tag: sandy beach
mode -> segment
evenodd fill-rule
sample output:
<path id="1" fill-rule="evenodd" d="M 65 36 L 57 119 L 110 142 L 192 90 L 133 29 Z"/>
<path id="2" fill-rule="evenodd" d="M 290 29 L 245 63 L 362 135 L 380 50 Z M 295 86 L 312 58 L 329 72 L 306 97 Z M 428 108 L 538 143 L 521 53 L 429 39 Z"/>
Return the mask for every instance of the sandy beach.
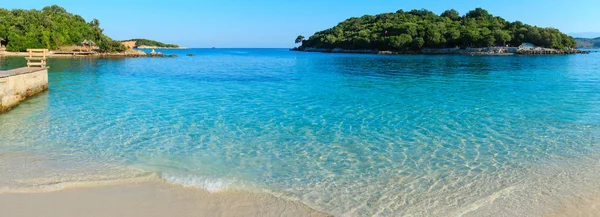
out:
<path id="1" fill-rule="evenodd" d="M 211 193 L 197 189 L 182 187 L 157 180 L 133 184 L 83 188 L 75 188 L 46 193 L 10 193 L 0 194 L 0 216 L 23 217 L 45 216 L 50 217 L 74 217 L 83 216 L 94 217 L 115 216 L 139 217 L 168 216 L 188 217 L 211 216 L 329 216 L 326 214 L 318 212 L 298 203 L 282 200 L 270 195 L 254 194 L 239 192 L 227 192 Z"/>
<path id="2" fill-rule="evenodd" d="M 559 208 L 555 210 L 551 210 L 541 216 L 554 217 L 559 217 L 582 216 L 596 216 L 600 215 L 600 194 L 595 193 L 588 196 L 582 197 L 569 198 L 562 200 Z"/>
<path id="3" fill-rule="evenodd" d="M 107 168 L 97 164 L 78 164 L 72 161 L 40 155 L 33 155 L 20 152 L 0 153 L 0 216 L 21 217 L 77 217 L 124 216 L 128 217 L 177 216 L 185 217 L 212 216 L 329 216 L 303 204 L 283 199 L 267 194 L 228 189 L 210 192 L 199 188 L 170 183 L 161 178 L 157 174 L 125 169 L 105 170 Z"/>
<path id="4" fill-rule="evenodd" d="M 140 183 L 67 189 L 59 191 L 42 193 L 8 193 L 0 194 L 0 216 L 23 217 L 35 217 L 39 216 L 54 217 L 76 217 L 80 216 L 97 217 L 112 216 L 143 217 L 160 217 L 167 216 L 190 217 L 213 216 L 315 216 L 332 216 L 312 209 L 304 205 L 280 199 L 270 195 L 239 192 L 232 191 L 226 192 L 212 193 L 193 188 L 187 188 L 157 180 Z M 594 195 L 593 197 L 579 198 L 568 198 L 562 201 L 557 209 L 543 213 L 539 216 L 563 217 L 572 216 L 596 216 L 600 211 L 600 195 Z"/>

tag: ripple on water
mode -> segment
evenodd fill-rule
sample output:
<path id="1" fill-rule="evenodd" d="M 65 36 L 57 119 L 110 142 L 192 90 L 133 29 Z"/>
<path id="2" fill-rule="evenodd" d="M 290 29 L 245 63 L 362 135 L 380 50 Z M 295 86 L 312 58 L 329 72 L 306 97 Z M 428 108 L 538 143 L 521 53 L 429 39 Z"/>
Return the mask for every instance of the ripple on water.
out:
<path id="1" fill-rule="evenodd" d="M 576 189 L 592 189 L 593 177 L 599 167 L 589 161 L 597 155 L 600 138 L 600 83 L 598 55 L 526 57 L 396 56 L 288 53 L 275 50 L 231 50 L 237 52 L 206 50 L 186 50 L 198 54 L 193 58 L 137 59 L 112 60 L 98 59 L 51 59 L 50 92 L 29 100 L 9 113 L 0 115 L 0 157 L 16 153 L 30 154 L 50 159 L 48 166 L 32 166 L 24 169 L 14 164 L 2 164 L 4 171 L 18 171 L 36 181 L 61 177 L 87 177 L 91 180 L 107 180 L 143 177 L 148 173 L 174 183 L 216 191 L 231 189 L 265 192 L 284 198 L 295 200 L 334 214 L 358 216 L 424 216 L 489 215 L 501 212 L 523 215 L 532 214 L 535 207 L 551 208 L 558 197 Z M 0 182 L 18 186 L 17 177 L 0 175 Z M 39 168 L 54 168 L 48 175 L 38 174 Z M 82 176 L 107 173 L 106 177 Z"/>

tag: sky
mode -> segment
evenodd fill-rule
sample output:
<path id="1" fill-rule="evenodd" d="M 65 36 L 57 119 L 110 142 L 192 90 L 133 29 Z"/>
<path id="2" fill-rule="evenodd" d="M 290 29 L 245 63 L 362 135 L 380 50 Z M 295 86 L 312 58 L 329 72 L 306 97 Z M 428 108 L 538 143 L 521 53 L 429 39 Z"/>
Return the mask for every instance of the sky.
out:
<path id="1" fill-rule="evenodd" d="M 93 1 L 71 0 L 0 0 L 0 8 L 38 9 L 55 4 L 65 8 L 69 12 L 80 15 L 88 21 L 96 17 L 108 36 L 120 40 L 135 38 L 144 38 L 191 47 L 244 48 L 248 47 L 263 48 L 293 48 L 296 36 L 301 35 L 308 37 L 318 31 L 333 27 L 338 23 L 350 17 L 357 17 L 367 14 L 373 15 L 386 12 L 394 12 L 398 10 L 427 9 L 438 14 L 448 9 L 454 9 L 463 14 L 480 6 L 493 14 L 504 18 L 509 21 L 519 20 L 525 23 L 542 27 L 553 27 L 572 35 L 600 36 L 600 0 L 594 0 L 425 0 L 267 0 L 143 0 L 107 0 Z"/>

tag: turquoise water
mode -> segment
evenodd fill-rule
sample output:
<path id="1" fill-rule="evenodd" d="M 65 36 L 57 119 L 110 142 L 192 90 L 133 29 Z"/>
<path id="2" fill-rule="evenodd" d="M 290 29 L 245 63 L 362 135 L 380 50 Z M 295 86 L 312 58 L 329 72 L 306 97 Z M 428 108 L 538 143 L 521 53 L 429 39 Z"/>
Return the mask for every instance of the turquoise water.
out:
<path id="1" fill-rule="evenodd" d="M 506 204 L 506 209 L 523 211 L 536 207 L 550 206 L 560 195 L 546 192 L 573 192 L 582 185 L 572 180 L 582 180 L 599 167 L 588 162 L 597 162 L 600 145 L 600 54 L 561 56 L 394 56 L 307 53 L 290 52 L 284 49 L 192 49 L 162 51 L 180 54 L 175 58 L 81 59 L 52 59 L 48 61 L 50 90 L 25 102 L 8 113 L 0 115 L 0 158 L 14 152 L 42 155 L 59 162 L 56 167 L 85 169 L 87 165 L 98 165 L 110 172 L 110 168 L 124 167 L 157 173 L 167 181 L 217 192 L 230 189 L 264 192 L 306 204 L 316 209 L 338 215 L 361 216 L 400 216 L 462 215 L 481 208 L 500 209 Z M 24 63 L 21 58 L 0 58 L 0 68 L 9 68 Z M 53 174 L 45 174 L 42 182 L 28 185 L 39 186 L 49 182 Z M 23 187 L 23 181 L 3 185 L 13 188 Z M 499 198 L 504 202 L 486 203 Z M 55 175 L 64 178 L 64 171 Z M 188 58 L 187 53 L 197 54 Z"/>

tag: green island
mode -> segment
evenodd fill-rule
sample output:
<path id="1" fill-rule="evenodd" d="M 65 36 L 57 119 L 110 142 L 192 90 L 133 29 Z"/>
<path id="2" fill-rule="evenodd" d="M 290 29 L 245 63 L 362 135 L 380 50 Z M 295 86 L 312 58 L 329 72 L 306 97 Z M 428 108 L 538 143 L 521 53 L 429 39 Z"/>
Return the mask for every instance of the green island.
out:
<path id="1" fill-rule="evenodd" d="M 543 28 L 526 24 L 519 21 L 511 22 L 507 21 L 501 17 L 493 15 L 481 8 L 476 8 L 462 16 L 454 9 L 447 10 L 439 15 L 424 9 L 407 11 L 399 10 L 394 13 L 386 13 L 349 18 L 334 27 L 318 32 L 306 39 L 301 35 L 296 38 L 296 43 L 302 43 L 299 47 L 292 49 L 299 51 L 363 53 L 381 53 L 385 54 L 398 53 L 465 53 L 497 54 L 516 53 L 549 54 L 580 53 L 576 48 L 577 44 L 574 38 L 565 34 L 554 28 Z"/>
<path id="2" fill-rule="evenodd" d="M 138 56 L 146 54 L 142 52 L 132 50 L 133 48 L 145 46 L 151 47 L 159 47 L 178 48 L 179 46 L 172 44 L 166 44 L 159 42 L 146 39 L 134 39 L 126 41 L 136 41 L 138 46 L 129 46 L 123 41 L 117 41 L 108 36 L 103 33 L 104 30 L 100 27 L 100 21 L 96 19 L 87 22 L 82 16 L 70 13 L 60 6 L 53 5 L 47 6 L 40 10 L 31 9 L 33 10 L 16 9 L 8 10 L 0 7 L 0 47 L 9 52 L 23 52 L 30 48 L 52 50 L 56 53 L 66 53 L 73 52 L 93 54 L 99 54 L 118 53 Z M 153 55 L 163 55 L 158 53 L 153 53 Z"/>
<path id="3" fill-rule="evenodd" d="M 595 49 L 599 49 L 600 47 L 600 37 L 596 37 L 598 38 L 575 38 L 577 45 L 578 48 Z"/>

